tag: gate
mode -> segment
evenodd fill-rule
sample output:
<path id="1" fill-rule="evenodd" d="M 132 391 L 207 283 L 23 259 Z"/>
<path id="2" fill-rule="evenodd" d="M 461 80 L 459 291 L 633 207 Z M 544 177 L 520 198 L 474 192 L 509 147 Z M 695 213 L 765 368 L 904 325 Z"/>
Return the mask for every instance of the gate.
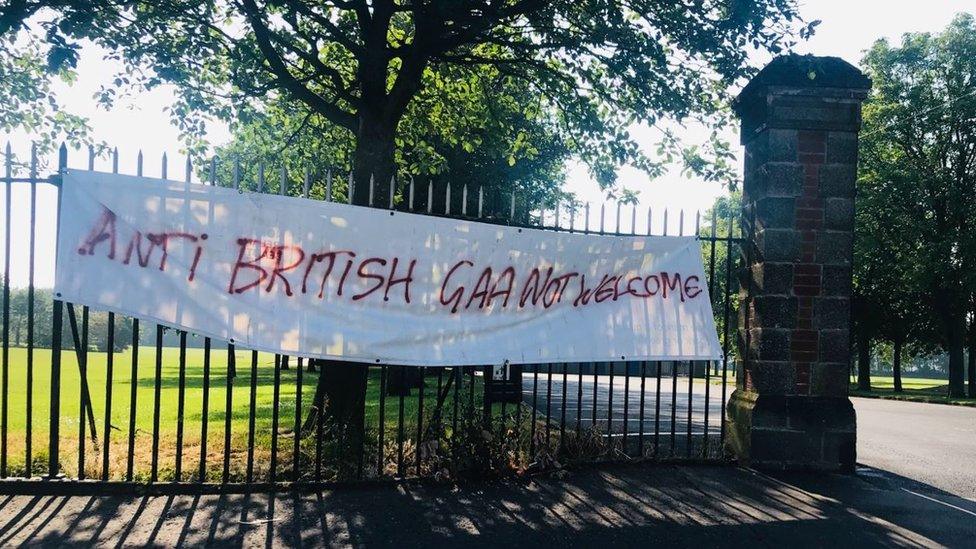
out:
<path id="1" fill-rule="evenodd" d="M 496 370 L 484 365 L 411 369 L 370 365 L 365 404 L 365 439 L 352 443 L 321 419 L 313 394 L 320 372 L 316 361 L 243 349 L 232 344 L 61 301 L 52 292 L 59 175 L 42 176 L 34 149 L 26 162 L 16 162 L 8 144 L 4 164 L 2 351 L 0 358 L 0 491 L 65 491 L 67 485 L 84 486 L 181 491 L 258 489 L 288 484 L 318 486 L 325 482 L 417 477 L 453 478 L 470 474 L 503 474 L 593 461 L 666 460 L 723 460 L 725 404 L 735 367 L 730 347 L 736 317 L 738 281 L 732 274 L 742 235 L 736 207 L 729 207 L 726 217 L 677 214 L 679 236 L 689 224 L 700 241 L 724 358 L 711 362 L 621 362 L 520 365 Z M 627 206 L 556 205 L 551 209 L 518 208 L 515 195 L 510 196 L 507 215 L 485 214 L 485 191 L 451 186 L 442 205 L 433 204 L 433 186 L 420 190 L 412 181 L 399 184 L 400 200 L 388 199 L 394 209 L 414 212 L 415 196 L 425 192 L 429 199 L 419 213 L 563 231 L 609 235 L 668 234 L 670 212 Z M 256 180 L 242 181 L 239 162 L 224 167 L 215 159 L 196 173 L 187 162 L 183 178 L 265 192 L 270 188 L 260 164 Z M 292 181 L 282 169 L 276 191 L 309 197 L 311 189 L 328 200 L 340 200 L 346 185 L 329 172 Z M 102 162 L 92 151 L 76 166 L 118 172 L 118 151 Z M 68 150 L 61 146 L 57 167 L 68 167 Z M 230 181 L 221 181 L 221 168 L 230 168 Z M 165 154 L 158 175 L 168 178 Z M 135 175 L 144 175 L 140 152 Z M 460 209 L 450 200 L 460 194 Z"/>

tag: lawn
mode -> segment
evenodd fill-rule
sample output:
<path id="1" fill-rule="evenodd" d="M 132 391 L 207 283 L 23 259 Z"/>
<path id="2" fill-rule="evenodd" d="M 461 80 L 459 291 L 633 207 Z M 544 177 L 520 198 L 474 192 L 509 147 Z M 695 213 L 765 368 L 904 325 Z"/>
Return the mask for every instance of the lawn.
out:
<path id="1" fill-rule="evenodd" d="M 155 348 L 139 347 L 135 397 L 134 478 L 146 478 L 151 468 L 155 401 Z M 132 349 L 114 354 L 111 390 L 110 474 L 114 478 L 123 478 L 127 467 L 128 441 L 131 403 Z M 176 440 L 179 421 L 179 348 L 163 348 L 159 405 L 159 478 L 173 477 L 176 459 Z M 10 348 L 7 411 L 7 463 L 12 475 L 24 471 L 27 426 L 27 349 Z M 81 417 L 81 379 L 75 352 L 66 350 L 62 355 L 60 418 L 60 462 L 66 474 L 74 477 L 78 471 L 78 446 Z M 203 413 L 204 349 L 186 350 L 185 386 L 183 416 L 183 478 L 198 471 Z M 222 473 L 226 413 L 228 351 L 222 346 L 211 351 L 211 372 L 207 422 L 208 478 L 218 478 Z M 50 426 L 51 370 L 51 351 L 46 349 L 34 350 L 31 414 L 32 468 L 36 475 L 46 470 Z M 252 351 L 236 351 L 237 375 L 232 382 L 230 478 L 239 478 L 247 465 Z M 257 478 L 265 474 L 269 464 L 274 407 L 274 354 L 257 353 L 255 403 L 255 442 L 253 449 Z M 290 369 L 282 370 L 278 407 L 278 469 L 290 468 L 293 452 L 297 386 L 297 367 L 293 358 Z M 107 353 L 89 352 L 87 374 L 99 444 L 103 443 L 106 402 Z M 381 369 L 370 368 L 365 415 L 371 438 L 378 436 Z M 85 475 L 101 476 L 101 447 L 93 444 L 86 424 Z M 404 438 L 415 438 L 419 391 L 404 399 Z M 399 412 L 399 397 L 387 397 L 385 415 L 385 440 L 396 440 Z M 317 372 L 303 372 L 302 420 L 309 408 L 318 378 Z M 427 377 L 425 393 L 425 417 L 430 417 L 438 380 L 436 375 Z M 481 406 L 481 377 L 474 378 L 476 406 Z M 301 451 L 314 455 L 314 442 L 308 436 Z M 465 376 L 461 394 L 469 395 L 472 378 Z M 439 382 L 447 383 L 448 372 Z"/>
<path id="2" fill-rule="evenodd" d="M 902 384 L 903 391 L 899 394 L 894 391 L 894 377 L 871 375 L 871 391 L 859 391 L 855 376 L 850 377 L 850 394 L 854 396 L 935 403 L 976 406 L 976 399 L 966 398 L 948 398 L 947 393 L 948 380 L 943 379 L 902 377 Z"/>

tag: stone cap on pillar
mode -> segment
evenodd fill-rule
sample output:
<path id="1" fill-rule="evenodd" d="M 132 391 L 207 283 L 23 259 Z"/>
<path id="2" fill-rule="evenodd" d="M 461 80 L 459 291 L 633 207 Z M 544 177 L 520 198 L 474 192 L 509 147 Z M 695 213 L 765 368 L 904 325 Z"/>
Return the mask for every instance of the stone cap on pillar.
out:
<path id="1" fill-rule="evenodd" d="M 733 108 L 742 121 L 741 141 L 743 145 L 764 128 L 781 128 L 824 130 L 858 130 L 860 125 L 860 104 L 866 97 L 871 87 L 871 80 L 856 67 L 838 57 L 789 54 L 776 57 L 747 84 L 733 103 Z"/>

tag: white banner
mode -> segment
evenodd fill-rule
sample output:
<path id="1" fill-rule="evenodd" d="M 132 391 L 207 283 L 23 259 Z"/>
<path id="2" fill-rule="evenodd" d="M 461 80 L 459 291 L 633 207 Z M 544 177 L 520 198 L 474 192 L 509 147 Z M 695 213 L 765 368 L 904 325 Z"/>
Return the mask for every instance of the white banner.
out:
<path id="1" fill-rule="evenodd" d="M 383 364 L 438 366 L 636 360 L 700 360 L 721 358 L 698 242 L 694 237 L 608 236 L 517 228 L 147 178 L 70 170 L 63 177 L 55 292 L 61 299 L 151 320 L 250 349 L 301 356 Z"/>

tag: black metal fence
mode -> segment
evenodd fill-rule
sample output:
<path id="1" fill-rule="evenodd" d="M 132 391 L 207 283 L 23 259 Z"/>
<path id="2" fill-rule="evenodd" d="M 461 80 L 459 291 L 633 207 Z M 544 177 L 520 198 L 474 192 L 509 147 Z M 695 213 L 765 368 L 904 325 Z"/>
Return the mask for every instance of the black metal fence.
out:
<path id="1" fill-rule="evenodd" d="M 733 273 L 741 231 L 738 218 L 694 215 L 693 229 L 700 241 L 723 352 L 721 362 L 629 362 L 524 365 L 500 369 L 480 365 L 410 369 L 390 366 L 354 366 L 368 368 L 362 432 L 354 444 L 324 419 L 314 391 L 323 372 L 316 361 L 246 350 L 223 342 L 60 301 L 35 283 L 39 269 L 52 277 L 58 176 L 41 176 L 34 150 L 24 162 L 16 162 L 8 144 L 4 165 L 4 259 L 0 374 L 0 487 L 54 485 L 37 480 L 73 479 L 104 483 L 242 490 L 279 484 L 410 477 L 452 477 L 540 470 L 586 461 L 619 460 L 721 459 L 726 401 L 735 372 L 730 347 L 736 317 L 738 282 Z M 508 215 L 485 214 L 485 191 L 461 186 L 437 193 L 404 181 L 384 206 L 414 212 L 415 196 L 427 191 L 421 213 L 603 235 L 669 234 L 669 212 L 622 205 L 567 205 L 517 212 L 515 195 L 509 197 Z M 306 172 L 301 180 L 292 182 L 282 168 L 276 191 L 309 197 L 310 189 L 327 200 L 341 200 L 346 194 L 346 180 Z M 242 182 L 239 162 L 222 167 L 216 159 L 197 172 L 187 162 L 184 178 L 267 191 L 263 164 L 252 181 Z M 101 159 L 89 150 L 86 167 L 95 169 L 105 162 L 118 172 L 118 152 Z M 679 212 L 677 234 L 693 223 Z M 68 150 L 62 146 L 57 166 L 68 167 Z M 165 154 L 158 176 L 168 177 Z M 136 172 L 144 175 L 140 152 Z"/>

